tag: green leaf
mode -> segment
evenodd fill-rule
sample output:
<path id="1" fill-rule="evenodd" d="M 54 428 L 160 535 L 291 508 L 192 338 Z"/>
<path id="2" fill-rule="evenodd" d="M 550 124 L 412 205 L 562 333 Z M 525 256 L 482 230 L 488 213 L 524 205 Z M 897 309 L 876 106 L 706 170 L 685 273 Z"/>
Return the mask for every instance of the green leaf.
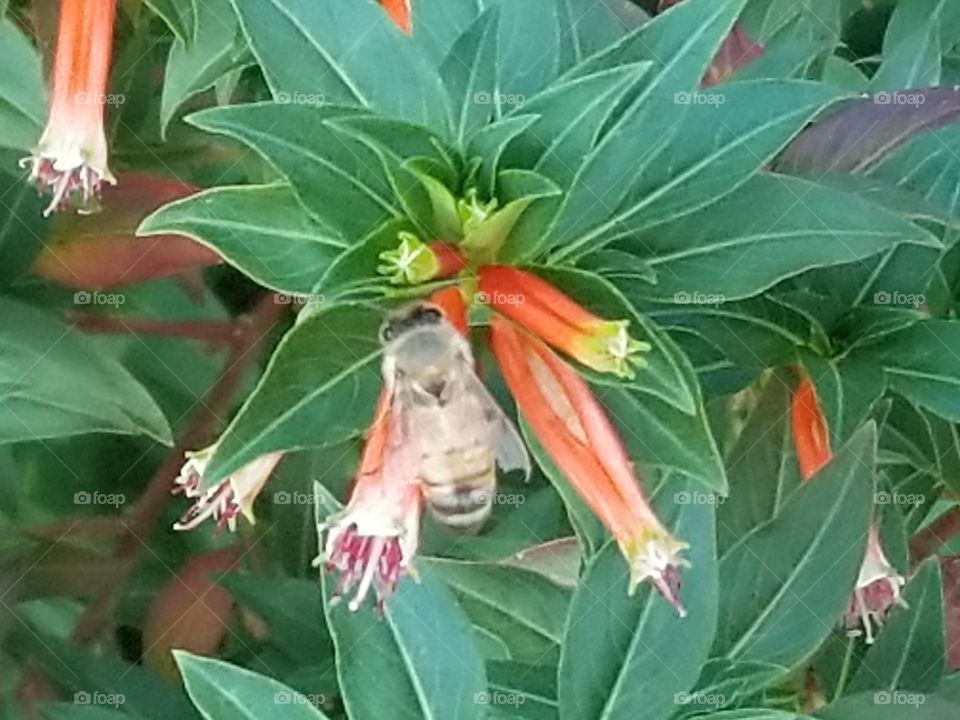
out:
<path id="1" fill-rule="evenodd" d="M 26 151 L 32 150 L 40 136 L 46 113 L 45 83 L 43 79 L 40 59 L 34 47 L 14 23 L 0 16 L 0 53 L 14 70 L 0 74 L 0 140 L 0 146 L 15 148 Z"/>
<path id="2" fill-rule="evenodd" d="M 218 579 L 219 584 L 226 587 L 244 609 L 250 611 L 263 622 L 268 631 L 269 642 L 279 648 L 291 659 L 302 665 L 321 662 L 324 658 L 333 654 L 331 639 L 325 625 L 320 587 L 315 579 L 230 573 Z"/>
<path id="3" fill-rule="evenodd" d="M 652 61 L 654 65 L 643 86 L 579 165 L 576 177 L 552 224 L 544 234 L 544 249 L 558 248 L 578 240 L 605 221 L 629 194 L 632 183 L 622 181 L 624 177 L 642 177 L 662 154 L 688 106 L 675 104 L 675 94 L 694 90 L 746 0 L 687 0 L 672 7 L 609 49 L 583 62 L 572 71 L 574 75 L 581 76 L 630 63 Z"/>
<path id="4" fill-rule="evenodd" d="M 527 720 L 557 720 L 558 714 L 556 667 L 542 664 L 529 664 L 508 660 L 490 662 L 486 664 L 489 686 L 487 704 L 509 717 Z"/>
<path id="5" fill-rule="evenodd" d="M 949 0 L 915 0 L 907 3 L 898 3 L 886 30 L 883 43 L 883 61 L 872 81 L 872 89 L 876 91 L 896 91 L 905 88 L 919 88 L 939 85 L 941 74 L 941 56 L 957 41 L 954 32 L 960 19 L 957 6 Z"/>
<path id="6" fill-rule="evenodd" d="M 662 143 L 669 162 L 651 164 L 644 172 L 630 175 L 629 188 L 606 220 L 570 242 L 557 253 L 557 259 L 589 252 L 616 238 L 638 232 L 653 225 L 672 222 L 736 190 L 761 168 L 822 109 L 842 96 L 839 91 L 819 83 L 790 80 L 759 80 L 732 84 L 709 90 L 676 93 L 674 103 L 690 106 L 677 118 L 678 130 Z"/>
<path id="7" fill-rule="evenodd" d="M 651 62 L 640 62 L 562 81 L 554 84 L 525 103 L 522 109 L 525 115 L 536 116 L 536 120 L 512 141 L 506 150 L 503 162 L 510 167 L 528 169 L 545 175 L 564 188 L 571 186 L 582 158 L 590 151 L 603 123 L 608 119 L 612 107 L 616 105 L 624 95 L 641 83 L 652 66 Z"/>
<path id="8" fill-rule="evenodd" d="M 960 322 L 933 319 L 909 325 L 883 335 L 876 339 L 858 346 L 850 356 L 881 365 L 885 371 L 890 387 L 912 401 L 953 422 L 960 422 L 960 359 L 952 349 L 960 346 Z"/>
<path id="9" fill-rule="evenodd" d="M 894 607 L 876 641 L 868 650 L 856 674 L 846 689 L 847 694 L 868 690 L 892 692 L 899 690 L 906 691 L 931 692 L 936 689 L 946 668 L 946 654 L 943 598 L 938 558 L 934 557 L 926 561 L 916 572 L 902 593 L 906 608 Z"/>
<path id="10" fill-rule="evenodd" d="M 714 654 L 732 659 L 770 663 L 792 668 L 807 658 L 830 632 L 848 604 L 863 558 L 874 488 L 876 431 L 872 422 L 859 430 L 816 477 L 793 494 L 774 518 L 740 539 L 720 560 L 720 583 L 727 591 L 721 597 L 721 610 Z"/>
<path id="11" fill-rule="evenodd" d="M 730 494 L 717 509 L 719 549 L 723 554 L 758 527 L 774 518 L 791 495 L 802 484 L 794 450 L 790 419 L 790 409 L 795 379 L 790 371 L 781 369 L 773 372 L 764 379 L 756 403 L 727 458 L 727 473 L 730 480 Z"/>
<path id="12" fill-rule="evenodd" d="M 198 5 L 196 42 L 187 42 L 180 36 L 176 37 L 171 46 L 164 72 L 164 79 L 160 105 L 160 120 L 161 132 L 165 134 L 168 126 L 178 109 L 191 97 L 211 87 L 225 74 L 244 65 L 245 46 L 237 40 L 239 28 L 234 10 L 228 0 L 205 0 Z"/>
<path id="13" fill-rule="evenodd" d="M 153 10 L 176 35 L 180 39 L 189 46 L 193 43 L 196 36 L 198 5 L 198 0 L 145 0 L 146 4 Z"/>
<path id="14" fill-rule="evenodd" d="M 144 387 L 116 360 L 103 354 L 93 342 L 42 311 L 13 299 L 0 297 L 0 317 L 5 318 L 0 343 L 0 442 L 13 442 L 100 432 L 120 434 L 142 434 L 166 444 L 172 444 L 171 431 L 161 411 Z M 85 304 L 91 302 L 91 292 L 81 291 L 74 295 L 76 303 Z"/>
<path id="15" fill-rule="evenodd" d="M 29 272 L 49 232 L 51 221 L 42 216 L 43 202 L 32 185 L 23 175 L 14 176 L 0 173 L 0 257 L 4 258 L 0 266 L 0 285 L 9 286 Z M 0 164 L 9 160 L 9 168 L 17 168 L 12 153 L 0 152 Z M 4 124 L 0 118 L 0 128 Z"/>
<path id="16" fill-rule="evenodd" d="M 210 487 L 258 457 L 269 452 L 332 445 L 361 434 L 371 420 L 381 381 L 379 366 L 381 349 L 378 337 L 382 316 L 374 310 L 354 305 L 325 306 L 303 319 L 286 335 L 274 353 L 258 385 L 221 437 L 204 477 L 204 487 Z"/>
<path id="17" fill-rule="evenodd" d="M 731 710 L 713 714 L 710 716 L 715 720 L 811 720 L 810 716 L 797 714 L 786 711 L 756 708 L 740 708 L 742 709 Z"/>
<path id="18" fill-rule="evenodd" d="M 496 179 L 499 173 L 503 155 L 509 143 L 536 121 L 536 117 L 527 115 L 514 115 L 484 127 L 474 134 L 469 143 L 466 152 L 466 157 L 480 163 L 474 180 L 481 197 L 493 197 L 495 193 Z"/>
<path id="19" fill-rule="evenodd" d="M 467 31 L 456 41 L 441 68 L 443 81 L 453 101 L 454 115 L 454 135 L 461 144 L 478 130 L 505 114 L 500 108 L 500 95 L 497 82 L 500 5 L 494 5 L 476 20 Z"/>
<path id="20" fill-rule="evenodd" d="M 282 185 L 215 187 L 165 206 L 146 218 L 136 231 L 140 235 L 159 235 L 170 233 L 186 235 L 220 253 L 230 264 L 262 285 L 284 293 L 308 294 L 329 266 L 348 246 L 337 234 L 311 218 L 299 203 L 290 188 Z"/>
<path id="21" fill-rule="evenodd" d="M 819 711 L 816 716 L 825 720 L 862 720 L 866 718 L 873 720 L 949 720 L 957 716 L 960 705 L 932 694 L 898 691 L 892 692 L 880 691 L 847 696 Z"/>
<path id="22" fill-rule="evenodd" d="M 637 288 L 646 295 L 682 303 L 685 298 L 706 297 L 721 303 L 755 295 L 782 280 L 813 268 L 857 261 L 903 242 L 938 247 L 939 241 L 929 232 L 858 196 L 797 178 L 762 173 L 718 202 L 682 218 L 645 229 L 633 239 L 623 241 L 618 247 L 644 258 L 658 274 L 658 285 Z"/>
<path id="23" fill-rule="evenodd" d="M 331 583 L 324 579 L 327 618 L 337 650 L 337 667 L 346 710 L 351 720 L 381 720 L 385 717 L 428 718 L 434 720 L 481 718 L 487 685 L 483 664 L 475 645 L 468 620 L 444 586 L 428 568 L 421 571 L 420 581 L 404 578 L 394 594 L 386 600 L 385 613 L 381 619 L 368 607 L 352 613 L 343 605 L 332 607 L 330 601 Z"/>
<path id="24" fill-rule="evenodd" d="M 509 649 L 511 658 L 541 665 L 549 655 L 558 656 L 570 598 L 569 592 L 536 573 L 515 568 L 486 564 L 436 560 L 429 563 L 434 575 L 443 580 L 455 594 L 460 605 L 475 624 L 500 638 Z"/>
<path id="25" fill-rule="evenodd" d="M 957 153 L 960 148 L 960 125 L 953 124 L 916 135 L 880 161 L 869 173 L 869 177 L 887 180 L 900 187 L 915 191 L 935 206 L 956 218 L 960 216 L 960 160 Z"/>
<path id="26" fill-rule="evenodd" d="M 449 110 L 440 77 L 425 58 L 373 0 L 326 0 L 321 3 L 310 0 L 232 0 L 240 18 L 240 22 L 276 100 L 296 102 L 299 96 L 316 98 L 322 103 L 344 104 L 368 108 L 384 115 L 409 120 L 443 133 L 450 125 Z"/>
<path id="27" fill-rule="evenodd" d="M 557 0 L 560 17 L 560 26 L 564 29 L 560 36 L 561 48 L 561 63 L 564 68 L 577 64 L 612 44 L 630 30 L 646 22 L 649 18 L 643 10 L 627 0 Z"/>
<path id="28" fill-rule="evenodd" d="M 189 116 L 188 120 L 200 128 L 230 136 L 249 146 L 270 162 L 287 178 L 301 203 L 319 220 L 349 239 L 362 237 L 389 219 L 400 217 L 401 213 L 390 179 L 379 157 L 367 144 L 338 131 L 326 120 L 357 113 L 351 109 L 320 108 L 289 104 L 258 103 L 212 109 Z"/>
<path id="29" fill-rule="evenodd" d="M 591 563 L 574 594 L 562 651 L 559 678 L 560 718 L 655 720 L 668 717 L 683 704 L 685 692 L 694 686 L 707 655 L 716 624 L 718 585 L 712 504 L 674 504 L 670 526 L 675 537 L 691 545 L 687 555 L 692 567 L 682 569 L 682 598 L 688 610 L 688 618 L 679 618 L 674 608 L 645 583 L 633 596 L 628 594 L 628 568 L 616 543 L 609 543 Z"/>
<path id="30" fill-rule="evenodd" d="M 228 663 L 195 655 L 182 651 L 174 651 L 174 656 L 183 677 L 186 689 L 195 705 L 208 720 L 250 720 L 281 716 L 286 720 L 323 720 L 326 716 L 317 709 L 310 698 L 274 680 Z"/>

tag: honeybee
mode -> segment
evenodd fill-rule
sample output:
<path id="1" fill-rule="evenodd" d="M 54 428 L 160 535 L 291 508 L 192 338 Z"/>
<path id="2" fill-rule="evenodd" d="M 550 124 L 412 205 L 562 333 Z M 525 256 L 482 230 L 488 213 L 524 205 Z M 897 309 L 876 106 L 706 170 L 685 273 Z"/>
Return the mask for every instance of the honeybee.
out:
<path id="1" fill-rule="evenodd" d="M 380 331 L 384 347 L 383 374 L 391 400 L 391 427 L 388 453 L 404 457 L 408 472 L 417 474 L 430 515 L 445 526 L 460 532 L 475 532 L 490 517 L 496 485 L 496 465 L 505 471 L 521 468 L 528 478 L 530 470 L 529 456 L 517 430 L 476 375 L 473 356 L 469 343 L 445 318 L 439 309 L 428 303 L 418 303 L 406 307 L 389 318 Z"/>

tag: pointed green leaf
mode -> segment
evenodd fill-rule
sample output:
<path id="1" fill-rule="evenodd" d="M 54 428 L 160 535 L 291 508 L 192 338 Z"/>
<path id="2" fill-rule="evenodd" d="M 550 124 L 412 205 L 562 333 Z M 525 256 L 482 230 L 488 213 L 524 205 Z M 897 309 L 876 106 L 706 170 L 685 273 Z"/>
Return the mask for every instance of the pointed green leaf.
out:
<path id="1" fill-rule="evenodd" d="M 482 718 L 487 684 L 483 663 L 475 645 L 468 620 L 448 591 L 429 568 L 421 569 L 420 581 L 403 578 L 396 592 L 387 599 L 384 616 L 379 619 L 369 606 L 352 613 L 344 604 L 330 606 L 331 581 L 324 579 L 326 615 L 337 650 L 337 668 L 345 706 L 351 720 L 381 720 L 387 716 L 446 720 L 450 718 L 477 719 Z"/>
<path id="2" fill-rule="evenodd" d="M 283 293 L 308 294 L 336 257 L 347 249 L 347 244 L 332 231 L 313 219 L 299 203 L 290 188 L 282 185 L 214 187 L 213 188 L 165 206 L 147 217 L 138 228 L 138 235 L 183 234 L 217 251 L 233 266 L 259 283 Z"/>
<path id="3" fill-rule="evenodd" d="M 321 103 L 344 104 L 368 108 L 373 111 L 424 125 L 443 133 L 450 123 L 447 101 L 438 73 L 374 0 L 232 0 L 240 18 L 240 22 L 276 100 L 296 102 L 298 96 L 318 98 Z"/>
<path id="4" fill-rule="evenodd" d="M 0 297 L 0 317 L 4 317 L 0 345 L 0 443 L 14 442 L 101 432 L 121 434 L 144 435 L 165 444 L 172 444 L 171 431 L 162 412 L 145 388 L 115 359 L 107 355 L 90 339 L 34 307 L 12 299 Z M 93 302 L 91 292 L 78 291 L 73 300 L 80 307 Z"/>
<path id="5" fill-rule="evenodd" d="M 205 487 L 210 487 L 256 458 L 269 452 L 332 445 L 361 434 L 370 423 L 381 384 L 379 328 L 383 317 L 374 310 L 354 305 L 325 306 L 301 319 L 280 343 L 257 386 L 223 434 L 204 476 Z"/>
<path id="6" fill-rule="evenodd" d="M 732 660 L 744 660 L 770 663 L 792 668 L 807 658 L 831 631 L 848 604 L 863 559 L 873 494 L 876 456 L 876 430 L 872 422 L 860 429 L 817 476 L 792 495 L 775 518 L 746 535 L 720 558 L 720 583 L 726 590 L 722 597 L 714 655 L 723 655 Z"/>
<path id="7" fill-rule="evenodd" d="M 323 720 L 326 716 L 315 707 L 314 701 L 319 699 L 306 696 L 279 682 L 246 669 L 217 660 L 190 654 L 184 651 L 174 651 L 174 657 L 183 676 L 185 687 L 195 705 L 207 720 L 251 720 L 272 717 L 282 717 L 286 720 Z"/>
<path id="8" fill-rule="evenodd" d="M 712 504 L 671 504 L 672 517 L 664 518 L 675 537 L 691 545 L 686 554 L 692 567 L 680 569 L 682 580 L 681 595 L 689 613 L 686 618 L 678 617 L 674 608 L 645 583 L 632 596 L 628 594 L 628 567 L 616 543 L 609 543 L 591 563 L 574 594 L 562 652 L 559 676 L 560 719 L 632 720 L 669 718 L 683 705 L 687 690 L 693 687 L 708 653 L 716 622 L 718 588 Z M 663 492 L 672 496 L 675 487 L 664 485 Z"/>

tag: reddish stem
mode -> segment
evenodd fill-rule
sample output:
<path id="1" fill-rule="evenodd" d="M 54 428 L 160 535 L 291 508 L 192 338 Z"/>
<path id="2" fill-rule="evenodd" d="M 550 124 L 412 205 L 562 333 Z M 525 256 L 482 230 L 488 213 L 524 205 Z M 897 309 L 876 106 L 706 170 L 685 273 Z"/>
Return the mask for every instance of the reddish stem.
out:
<path id="1" fill-rule="evenodd" d="M 259 354 L 255 351 L 288 306 L 277 302 L 273 294 L 265 296 L 248 317 L 237 320 L 238 330 L 229 356 L 219 377 L 200 401 L 196 417 L 150 481 L 131 514 L 123 523 L 126 533 L 120 540 L 116 553 L 117 572 L 111 585 L 101 589 L 78 620 L 73 636 L 78 643 L 87 643 L 96 638 L 111 616 L 117 601 L 133 572 L 147 540 L 162 517 L 171 495 L 171 487 L 184 461 L 184 453 L 208 443 L 212 434 L 221 421 L 221 415 L 227 411 L 250 364 Z"/>
<path id="2" fill-rule="evenodd" d="M 69 318 L 80 331 L 91 333 L 129 333 L 154 336 L 183 338 L 228 345 L 233 343 L 237 340 L 238 329 L 233 322 L 189 322 L 158 320 L 147 318 L 120 317 L 79 313 L 74 313 Z"/>
<path id="3" fill-rule="evenodd" d="M 960 508 L 955 507 L 946 512 L 926 527 L 915 534 L 910 541 L 910 553 L 914 567 L 928 557 L 937 553 L 943 545 L 960 532 Z"/>

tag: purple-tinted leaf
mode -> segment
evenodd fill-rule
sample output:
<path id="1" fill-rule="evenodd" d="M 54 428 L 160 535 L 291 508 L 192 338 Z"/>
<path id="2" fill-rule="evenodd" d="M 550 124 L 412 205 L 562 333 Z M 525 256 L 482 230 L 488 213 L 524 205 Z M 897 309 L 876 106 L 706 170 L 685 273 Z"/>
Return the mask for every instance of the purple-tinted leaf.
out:
<path id="1" fill-rule="evenodd" d="M 915 135 L 947 125 L 960 119 L 960 91 L 952 88 L 931 88 L 926 90 L 904 93 L 879 93 L 848 105 L 804 131 L 790 144 L 775 164 L 776 171 L 797 174 L 864 172 L 870 169 L 889 153 Z"/>

